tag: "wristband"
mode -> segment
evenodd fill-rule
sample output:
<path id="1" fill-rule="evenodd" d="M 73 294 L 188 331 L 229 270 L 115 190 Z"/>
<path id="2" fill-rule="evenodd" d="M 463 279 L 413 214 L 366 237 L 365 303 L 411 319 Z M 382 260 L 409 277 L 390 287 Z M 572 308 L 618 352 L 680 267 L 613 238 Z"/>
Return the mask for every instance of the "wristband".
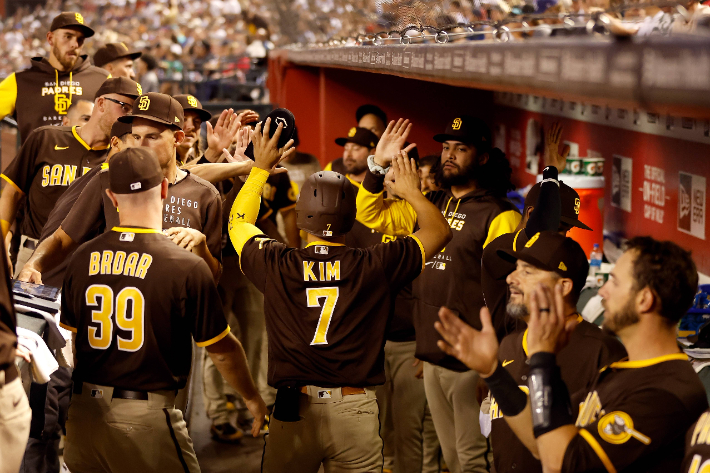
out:
<path id="1" fill-rule="evenodd" d="M 533 430 L 535 438 L 564 425 L 573 424 L 571 404 L 567 388 L 561 377 L 560 370 L 556 363 L 556 357 L 553 353 L 537 352 L 530 359 L 530 367 L 528 384 L 532 409 Z"/>
<path id="2" fill-rule="evenodd" d="M 369 155 L 367 159 L 368 166 L 370 171 L 374 174 L 385 175 L 389 169 L 391 167 L 384 168 L 374 162 L 375 156 L 373 155 Z"/>
<path id="3" fill-rule="evenodd" d="M 518 415 L 525 409 L 527 402 L 527 395 L 520 389 L 510 373 L 499 363 L 492 375 L 484 379 L 504 416 L 512 417 Z"/>

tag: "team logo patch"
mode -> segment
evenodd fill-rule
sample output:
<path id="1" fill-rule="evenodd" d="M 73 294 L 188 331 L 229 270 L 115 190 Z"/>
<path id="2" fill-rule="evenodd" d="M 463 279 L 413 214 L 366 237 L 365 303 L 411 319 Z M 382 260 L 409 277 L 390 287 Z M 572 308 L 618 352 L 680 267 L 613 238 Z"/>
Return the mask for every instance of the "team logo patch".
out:
<path id="1" fill-rule="evenodd" d="M 277 117 L 275 121 L 276 126 L 279 126 L 277 125 L 281 124 L 283 129 L 288 127 L 288 125 L 286 121 L 283 117 Z"/>
<path id="2" fill-rule="evenodd" d="M 125 242 L 133 242 L 135 237 L 135 233 L 124 232 L 120 234 L 119 240 Z"/>
<path id="3" fill-rule="evenodd" d="M 139 110 L 143 111 L 148 110 L 148 109 L 150 105 L 150 100 L 148 96 L 141 96 L 139 100 L 139 104 L 138 106 Z"/>
<path id="4" fill-rule="evenodd" d="M 178 123 L 180 122 L 180 119 L 176 116 L 175 115 L 174 120 L 177 124 Z"/>
<path id="5" fill-rule="evenodd" d="M 71 100 L 64 94 L 59 93 L 54 96 L 55 110 L 61 115 L 66 115 L 68 109 L 71 105 Z"/>
<path id="6" fill-rule="evenodd" d="M 462 120 L 459 118 L 455 118 L 452 124 L 452 129 L 454 130 L 458 130 L 460 129 L 462 125 Z"/>
<path id="7" fill-rule="evenodd" d="M 90 394 L 92 398 L 103 398 L 103 390 L 99 389 L 92 389 Z"/>
<path id="8" fill-rule="evenodd" d="M 598 423 L 598 431 L 601 438 L 607 442 L 613 444 L 623 444 L 633 437 L 648 446 L 651 442 L 650 438 L 634 429 L 633 421 L 627 413 L 620 411 L 613 411 L 603 416 Z"/>
<path id="9" fill-rule="evenodd" d="M 326 246 L 315 246 L 315 253 L 318 254 L 326 255 L 329 254 L 329 248 Z"/>
<path id="10" fill-rule="evenodd" d="M 563 271 L 567 271 L 568 270 L 564 262 L 560 262 L 558 269 L 559 269 Z"/>
<path id="11" fill-rule="evenodd" d="M 75 13 L 75 18 L 77 22 L 83 25 L 84 24 L 84 20 L 83 16 L 79 13 Z"/>
<path id="12" fill-rule="evenodd" d="M 580 211 L 581 203 L 579 198 L 575 198 L 575 201 L 574 210 L 577 215 L 579 215 Z"/>
<path id="13" fill-rule="evenodd" d="M 318 398 L 321 399 L 328 399 L 332 398 L 332 391 L 330 390 L 319 390 L 318 393 Z"/>
<path id="14" fill-rule="evenodd" d="M 355 127 L 354 127 L 350 129 L 348 133 L 348 137 L 354 137 L 357 131 Z"/>
<path id="15" fill-rule="evenodd" d="M 198 107 L 198 104 L 196 99 L 194 96 L 188 95 L 187 99 L 188 103 L 191 107 Z"/>
<path id="16" fill-rule="evenodd" d="M 136 190 L 140 189 L 142 185 L 141 184 L 140 182 L 135 182 L 137 183 L 131 183 L 130 185 L 130 189 L 132 190 Z"/>
<path id="17" fill-rule="evenodd" d="M 525 244 L 525 248 L 529 248 L 539 239 L 540 235 L 540 233 L 538 232 Z"/>

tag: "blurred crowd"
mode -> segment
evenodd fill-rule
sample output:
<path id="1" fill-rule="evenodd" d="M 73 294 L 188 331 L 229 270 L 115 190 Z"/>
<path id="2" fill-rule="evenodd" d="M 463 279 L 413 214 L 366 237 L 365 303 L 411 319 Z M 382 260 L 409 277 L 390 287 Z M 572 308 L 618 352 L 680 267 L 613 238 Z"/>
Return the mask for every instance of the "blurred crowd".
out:
<path id="1" fill-rule="evenodd" d="M 5 52 L 0 59 L 0 78 L 29 66 L 29 57 L 47 56 L 48 46 L 45 35 L 53 18 L 61 11 L 80 11 L 88 25 L 92 26 L 98 33 L 85 44 L 84 53 L 92 57 L 97 49 L 108 43 L 124 42 L 129 48 L 145 53 L 136 65 L 138 76 L 152 70 L 160 79 L 198 81 L 234 76 L 243 81 L 250 80 L 249 71 L 254 63 L 259 63 L 272 47 L 268 10 L 258 2 L 246 8 L 247 2 L 235 0 L 213 0 L 201 2 L 192 2 L 185 0 L 82 0 L 48 0 L 46 5 L 34 8 L 20 7 L 13 15 L 3 19 L 0 35 L 0 51 Z"/>
<path id="2" fill-rule="evenodd" d="M 587 24 L 595 13 L 608 12 L 604 19 L 606 27 L 617 33 L 646 35 L 696 31 L 710 19 L 710 7 L 694 0 L 686 1 L 674 6 L 654 6 L 650 3 L 626 2 L 622 4 L 617 0 L 283 0 L 213 0 L 198 2 L 183 0 L 48 0 L 46 5 L 31 9 L 25 5 L 2 21 L 0 36 L 0 78 L 27 67 L 29 57 L 46 55 L 47 43 L 44 37 L 51 20 L 59 11 L 80 10 L 89 24 L 96 29 L 97 35 L 88 42 L 84 50 L 90 55 L 105 43 L 124 42 L 132 49 L 144 52 L 143 60 L 138 62 L 139 76 L 152 69 L 159 79 L 199 81 L 233 76 L 242 82 L 258 80 L 248 75 L 252 65 L 261 61 L 274 46 L 295 43 L 309 44 L 334 38 L 427 26 L 464 34 L 451 36 L 452 40 L 492 39 L 484 33 L 495 29 L 479 22 L 507 25 L 511 31 L 504 40 L 521 39 L 528 36 L 544 36 L 565 34 L 586 33 Z M 546 14 L 546 19 L 525 18 L 534 14 Z M 470 30 L 458 25 L 478 25 Z"/>

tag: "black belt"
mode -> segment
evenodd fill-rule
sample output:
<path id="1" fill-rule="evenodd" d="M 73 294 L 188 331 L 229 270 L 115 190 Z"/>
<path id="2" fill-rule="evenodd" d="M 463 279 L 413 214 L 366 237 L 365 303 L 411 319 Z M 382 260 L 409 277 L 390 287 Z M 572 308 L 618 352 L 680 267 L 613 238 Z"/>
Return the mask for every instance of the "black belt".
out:
<path id="1" fill-rule="evenodd" d="M 142 391 L 137 391 L 122 389 L 114 388 L 112 398 L 117 399 L 142 400 L 148 400 L 148 392 Z M 82 394 L 83 387 L 83 383 L 75 382 L 73 389 L 74 394 Z"/>
<path id="2" fill-rule="evenodd" d="M 23 245 L 24 248 L 27 248 L 34 251 L 36 249 L 37 245 L 37 241 L 33 240 L 35 239 L 26 238 L 26 239 Z"/>

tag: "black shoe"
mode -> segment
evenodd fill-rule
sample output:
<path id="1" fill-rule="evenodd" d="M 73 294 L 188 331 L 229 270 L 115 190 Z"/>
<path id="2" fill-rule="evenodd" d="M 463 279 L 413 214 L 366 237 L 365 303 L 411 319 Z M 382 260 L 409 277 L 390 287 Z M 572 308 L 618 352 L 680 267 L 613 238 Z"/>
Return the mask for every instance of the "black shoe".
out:
<path id="1" fill-rule="evenodd" d="M 241 438 L 243 437 L 243 432 L 237 429 L 229 423 L 225 423 L 217 425 L 213 424 L 210 429 L 213 439 L 220 442 L 229 443 L 239 443 Z"/>

